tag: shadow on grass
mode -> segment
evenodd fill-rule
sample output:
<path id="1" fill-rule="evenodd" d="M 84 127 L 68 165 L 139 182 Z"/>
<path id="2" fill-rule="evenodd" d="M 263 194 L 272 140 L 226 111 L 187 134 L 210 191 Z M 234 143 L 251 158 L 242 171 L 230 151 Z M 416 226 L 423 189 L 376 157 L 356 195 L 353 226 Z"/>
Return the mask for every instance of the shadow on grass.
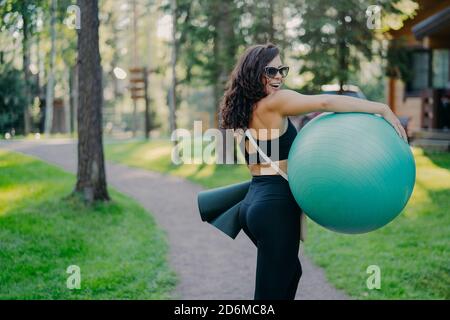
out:
<path id="1" fill-rule="evenodd" d="M 423 154 L 432 161 L 435 165 L 440 167 L 444 169 L 450 170 L 450 153 L 448 152 L 436 152 L 424 151 Z"/>

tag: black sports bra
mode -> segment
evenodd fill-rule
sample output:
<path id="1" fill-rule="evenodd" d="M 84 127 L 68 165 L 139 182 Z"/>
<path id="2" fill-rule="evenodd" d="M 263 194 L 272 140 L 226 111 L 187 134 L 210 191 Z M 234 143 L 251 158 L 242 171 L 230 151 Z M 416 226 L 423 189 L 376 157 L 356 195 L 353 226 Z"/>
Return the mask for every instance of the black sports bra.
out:
<path id="1" fill-rule="evenodd" d="M 288 128 L 282 135 L 277 138 L 268 140 L 262 140 L 254 139 L 263 152 L 273 161 L 277 161 L 284 160 L 288 158 L 290 148 L 297 134 L 297 131 L 295 127 L 292 123 L 288 117 Z M 249 163 L 249 158 L 251 158 L 251 164 L 258 164 L 266 161 L 262 158 L 260 154 L 256 152 L 249 154 L 246 148 L 244 142 L 245 156 L 245 160 L 248 165 Z M 277 157 L 276 153 L 272 156 L 272 146 L 279 148 L 279 153 Z M 245 142 L 249 139 L 246 135 L 245 137 Z"/>

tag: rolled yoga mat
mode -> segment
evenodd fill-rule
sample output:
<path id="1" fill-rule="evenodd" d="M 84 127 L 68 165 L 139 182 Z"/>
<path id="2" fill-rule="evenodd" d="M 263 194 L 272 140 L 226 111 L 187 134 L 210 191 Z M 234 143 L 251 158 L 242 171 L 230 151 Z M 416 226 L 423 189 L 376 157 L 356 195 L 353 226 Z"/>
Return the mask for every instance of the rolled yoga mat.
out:
<path id="1" fill-rule="evenodd" d="M 202 221 L 206 221 L 234 239 L 237 236 L 241 229 L 239 221 L 239 208 L 242 201 L 245 197 L 248 191 L 251 182 L 249 179 L 248 181 L 211 189 L 200 192 L 197 197 L 200 214 Z"/>

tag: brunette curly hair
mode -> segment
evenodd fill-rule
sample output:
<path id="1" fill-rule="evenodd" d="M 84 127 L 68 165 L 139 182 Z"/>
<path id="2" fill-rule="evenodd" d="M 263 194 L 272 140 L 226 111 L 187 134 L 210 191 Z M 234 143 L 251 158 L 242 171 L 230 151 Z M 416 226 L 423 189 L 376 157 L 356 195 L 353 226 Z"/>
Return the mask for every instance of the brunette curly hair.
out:
<path id="1" fill-rule="evenodd" d="M 247 129 L 250 121 L 255 103 L 266 96 L 262 79 L 264 72 L 264 67 L 272 61 L 279 53 L 279 49 L 272 43 L 268 43 L 264 45 L 255 45 L 250 47 L 243 53 L 231 74 L 227 83 L 225 92 L 220 105 L 221 122 L 219 126 L 223 129 Z"/>

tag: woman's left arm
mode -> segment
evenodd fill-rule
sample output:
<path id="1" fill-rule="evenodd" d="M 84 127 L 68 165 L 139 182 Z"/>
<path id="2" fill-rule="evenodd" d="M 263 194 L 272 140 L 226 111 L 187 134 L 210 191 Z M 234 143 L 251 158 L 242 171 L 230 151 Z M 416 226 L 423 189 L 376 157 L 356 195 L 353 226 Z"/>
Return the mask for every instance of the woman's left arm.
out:
<path id="1" fill-rule="evenodd" d="M 379 114 L 390 123 L 397 132 L 399 136 L 403 138 L 405 142 L 408 142 L 406 133 L 400 121 L 390 108 L 385 104 L 347 96 L 337 95 L 323 95 L 325 100 L 324 107 L 325 111 L 332 112 L 361 112 L 366 113 Z"/>

